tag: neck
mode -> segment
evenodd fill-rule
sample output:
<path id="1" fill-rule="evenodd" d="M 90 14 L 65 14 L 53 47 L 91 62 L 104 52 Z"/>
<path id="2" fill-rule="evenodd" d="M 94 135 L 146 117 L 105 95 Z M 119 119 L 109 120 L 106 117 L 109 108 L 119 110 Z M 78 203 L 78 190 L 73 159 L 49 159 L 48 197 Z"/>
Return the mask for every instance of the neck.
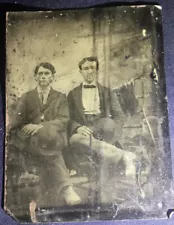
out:
<path id="1" fill-rule="evenodd" d="M 83 82 L 90 85 L 91 84 L 92 84 L 96 85 L 97 83 L 97 81 L 95 80 L 91 82 L 83 81 Z"/>
<path id="2" fill-rule="evenodd" d="M 50 87 L 50 85 L 49 85 L 45 87 L 38 86 L 40 90 L 45 91 L 49 89 Z"/>

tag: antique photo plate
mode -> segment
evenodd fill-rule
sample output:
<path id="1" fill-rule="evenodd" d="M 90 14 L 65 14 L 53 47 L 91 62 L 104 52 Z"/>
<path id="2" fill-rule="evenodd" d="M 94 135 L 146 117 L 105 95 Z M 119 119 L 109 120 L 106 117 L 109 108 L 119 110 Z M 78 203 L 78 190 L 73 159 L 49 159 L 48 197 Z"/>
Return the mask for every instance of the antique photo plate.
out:
<path id="1" fill-rule="evenodd" d="M 172 172 L 171 167 L 171 155 L 169 137 L 166 90 L 164 68 L 164 61 L 161 7 L 149 5 L 143 6 L 126 6 L 42 12 L 11 12 L 7 13 L 6 36 L 6 147 L 6 159 L 4 208 L 12 217 L 22 222 L 45 222 L 111 220 L 165 218 L 170 204 L 168 197 L 172 202 L 171 187 Z"/>

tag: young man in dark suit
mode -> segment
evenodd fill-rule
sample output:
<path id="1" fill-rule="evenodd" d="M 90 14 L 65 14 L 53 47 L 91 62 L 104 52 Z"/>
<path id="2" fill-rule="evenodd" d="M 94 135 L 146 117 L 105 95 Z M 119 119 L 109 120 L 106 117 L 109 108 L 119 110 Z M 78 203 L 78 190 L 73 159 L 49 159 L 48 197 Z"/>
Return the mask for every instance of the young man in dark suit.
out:
<path id="1" fill-rule="evenodd" d="M 14 146 L 25 155 L 26 164 L 30 161 L 32 165 L 34 165 L 40 180 L 40 191 L 43 195 L 42 197 L 43 201 L 48 194 L 49 198 L 49 202 L 45 202 L 45 206 L 56 206 L 59 202 L 60 194 L 68 205 L 75 205 L 81 202 L 80 197 L 76 194 L 71 185 L 69 174 L 65 165 L 61 150 L 65 147 L 65 142 L 64 138 L 66 134 L 66 129 L 69 118 L 69 112 L 67 100 L 65 95 L 55 90 L 50 86 L 54 78 L 56 72 L 54 66 L 51 64 L 46 62 L 38 65 L 35 69 L 35 78 L 37 82 L 37 87 L 30 91 L 22 95 L 18 102 L 15 110 L 13 113 L 10 125 L 11 143 Z"/>
<path id="2" fill-rule="evenodd" d="M 98 77 L 99 63 L 97 57 L 87 57 L 82 60 L 79 64 L 80 73 L 82 74 L 83 78 L 83 82 L 69 93 L 68 98 L 69 107 L 70 113 L 70 122 L 68 127 L 69 137 L 69 142 L 71 146 L 79 149 L 83 149 L 80 151 L 85 151 L 85 149 L 90 149 L 94 152 L 101 156 L 104 161 L 106 160 L 118 164 L 121 160 L 125 165 L 125 175 L 135 178 L 135 174 L 136 170 L 134 165 L 135 155 L 129 151 L 125 151 L 118 147 L 115 143 L 119 140 L 124 120 L 123 112 L 122 111 L 116 95 L 108 88 L 104 87 L 98 83 Z"/>

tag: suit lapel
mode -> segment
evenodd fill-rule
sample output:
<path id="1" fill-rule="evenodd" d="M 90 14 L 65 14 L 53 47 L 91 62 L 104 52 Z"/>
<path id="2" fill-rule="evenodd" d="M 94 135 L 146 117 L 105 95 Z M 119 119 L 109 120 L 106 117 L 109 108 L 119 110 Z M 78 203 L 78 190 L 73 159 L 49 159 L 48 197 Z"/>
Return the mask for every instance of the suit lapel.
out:
<path id="1" fill-rule="evenodd" d="M 28 109 L 28 113 L 27 117 L 29 118 L 29 121 L 36 122 L 40 121 L 37 119 L 40 118 L 41 110 L 41 105 L 38 93 L 36 87 L 35 89 L 30 92 L 29 91 L 28 99 L 28 103 L 27 107 Z"/>
<path id="2" fill-rule="evenodd" d="M 31 101 L 31 105 L 32 103 L 33 108 L 38 108 L 39 105 L 41 108 L 41 104 L 38 92 L 37 93 L 37 88 L 36 88 L 32 91 L 31 91 L 30 95 Z"/>
<path id="3" fill-rule="evenodd" d="M 87 123 L 86 118 L 84 113 L 84 109 L 82 101 L 82 84 L 79 86 L 78 86 L 74 92 L 73 99 L 74 97 L 74 101 L 76 105 L 76 107 L 81 117 L 85 123 Z"/>
<path id="4" fill-rule="evenodd" d="M 56 96 L 56 92 L 52 89 L 54 88 L 51 88 L 49 93 L 48 96 L 46 104 L 45 103 L 44 108 L 47 108 L 50 104 L 50 102 L 51 104 L 53 100 Z"/>

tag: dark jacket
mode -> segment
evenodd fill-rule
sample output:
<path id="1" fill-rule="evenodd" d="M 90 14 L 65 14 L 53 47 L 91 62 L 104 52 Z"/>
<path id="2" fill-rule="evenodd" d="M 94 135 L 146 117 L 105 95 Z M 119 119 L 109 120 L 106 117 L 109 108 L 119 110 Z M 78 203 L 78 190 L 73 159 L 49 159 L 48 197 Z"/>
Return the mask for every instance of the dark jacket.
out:
<path id="1" fill-rule="evenodd" d="M 65 131 L 67 122 L 68 122 L 69 116 L 69 112 L 68 107 L 67 100 L 65 95 L 59 92 L 58 92 L 51 88 L 50 93 L 49 93 L 46 105 L 42 106 L 41 107 L 39 96 L 37 90 L 35 89 L 24 94 L 18 101 L 15 111 L 12 116 L 11 127 L 13 129 L 18 127 L 18 128 L 30 123 L 35 124 L 37 124 L 42 123 L 43 125 L 48 124 L 56 126 L 59 131 Z M 41 117 L 44 113 L 44 121 L 41 121 Z"/>
<path id="2" fill-rule="evenodd" d="M 115 128 L 120 132 L 121 132 L 124 120 L 124 118 L 123 113 L 118 100 L 117 97 L 116 93 L 112 92 L 109 88 L 104 87 L 98 83 L 97 86 L 98 86 L 100 102 L 101 117 L 106 118 L 112 118 L 115 122 L 117 127 Z M 81 126 L 88 125 L 86 119 L 84 112 L 84 110 L 82 100 L 82 84 L 81 84 L 71 91 L 70 92 L 68 96 L 68 100 L 70 115 L 70 121 L 68 127 L 68 133 L 70 137 L 80 125 Z"/>
<path id="3" fill-rule="evenodd" d="M 50 137 L 54 134 L 51 133 L 60 132 L 65 132 L 67 127 L 67 125 L 69 118 L 69 112 L 67 99 L 65 95 L 59 92 L 58 92 L 51 88 L 50 93 L 49 93 L 46 105 L 43 106 L 41 105 L 38 93 L 36 89 L 30 91 L 22 95 L 22 96 L 18 101 L 16 107 L 16 108 L 12 114 L 10 125 L 10 132 L 16 135 L 12 135 L 16 139 L 12 141 L 15 142 L 16 147 L 20 149 L 25 147 L 25 142 L 22 141 L 22 133 L 20 132 L 22 127 L 27 124 L 42 124 L 44 128 L 44 131 L 46 131 L 45 135 Z M 43 114 L 44 115 L 44 119 L 42 122 L 41 118 Z"/>

